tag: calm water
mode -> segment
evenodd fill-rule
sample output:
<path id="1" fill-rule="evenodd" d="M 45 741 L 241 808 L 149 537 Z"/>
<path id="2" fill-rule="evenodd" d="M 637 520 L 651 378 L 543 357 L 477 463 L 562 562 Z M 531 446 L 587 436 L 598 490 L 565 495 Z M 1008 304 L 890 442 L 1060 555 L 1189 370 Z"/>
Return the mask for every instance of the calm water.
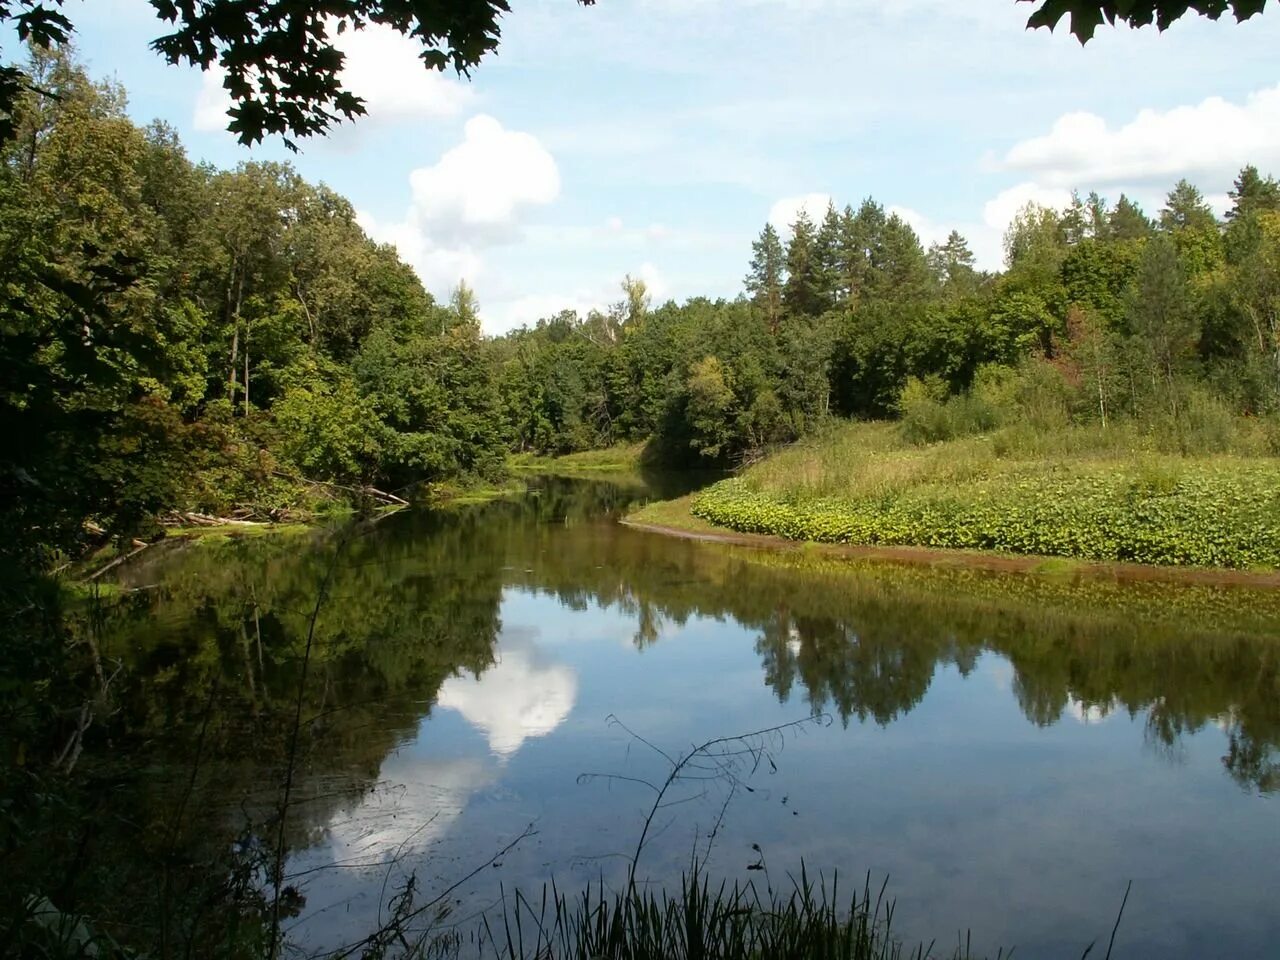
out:
<path id="1" fill-rule="evenodd" d="M 277 800 L 312 608 L 328 574 L 302 701 L 301 761 L 288 822 L 290 876 L 305 898 L 290 934 L 304 948 L 334 947 L 367 931 L 411 872 L 428 898 L 456 882 L 531 826 L 533 834 L 447 897 L 463 929 L 506 888 L 622 880 L 654 794 L 637 780 L 663 780 L 670 768 L 654 746 L 675 757 L 702 742 L 814 717 L 813 723 L 746 741 L 759 769 L 676 782 L 641 854 L 639 876 L 669 883 L 697 851 L 714 875 L 783 887 L 798 865 L 889 883 L 901 935 L 947 945 L 968 929 L 978 949 L 1015 945 L 1021 957 L 1078 957 L 1092 939 L 1106 940 L 1128 880 L 1134 885 L 1116 944 L 1119 958 L 1276 957 L 1280 940 L 1280 603 L 1274 595 L 1227 589 L 1119 585 L 823 561 L 668 539 L 618 526 L 617 512 L 651 492 L 638 485 L 547 480 L 524 499 L 434 513 L 409 511 L 351 531 L 175 548 L 128 569 L 121 583 L 135 589 L 104 627 L 106 652 L 129 663 L 128 724 L 154 764 L 154 803 L 191 782 L 211 836 L 264 824 Z"/>

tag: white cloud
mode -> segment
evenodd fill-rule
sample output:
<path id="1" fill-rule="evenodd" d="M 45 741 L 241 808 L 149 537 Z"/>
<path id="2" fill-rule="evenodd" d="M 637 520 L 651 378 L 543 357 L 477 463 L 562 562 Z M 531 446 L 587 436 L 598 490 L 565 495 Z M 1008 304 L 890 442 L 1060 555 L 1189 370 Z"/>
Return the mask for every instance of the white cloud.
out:
<path id="1" fill-rule="evenodd" d="M 425 66 L 418 56 L 420 45 L 387 26 L 373 25 L 357 31 L 350 31 L 334 37 L 334 44 L 346 57 L 342 72 L 343 87 L 364 99 L 367 113 L 360 122 L 366 124 L 452 117 L 461 113 L 472 100 L 472 91 L 461 82 Z M 224 129 L 228 123 L 227 111 L 233 103 L 223 86 L 225 71 L 216 66 L 204 73 L 194 110 L 193 122 L 197 130 L 214 131 Z"/>
<path id="2" fill-rule="evenodd" d="M 994 169 L 1022 173 L 1027 179 L 1000 192 L 983 206 L 982 222 L 970 238 L 980 265 L 991 270 L 1002 263 L 1001 238 L 1010 221 L 1028 202 L 1059 210 L 1071 203 L 1071 188 L 1086 193 L 1095 190 L 1112 200 L 1122 191 L 1153 215 L 1176 180 L 1185 176 L 1206 191 L 1208 202 L 1220 215 L 1230 206 L 1226 191 L 1241 167 L 1250 162 L 1267 169 L 1280 166 L 1280 89 L 1280 85 L 1255 91 L 1238 104 L 1216 97 L 1166 110 L 1141 109 L 1129 122 L 1112 128 L 1101 116 L 1081 110 L 1060 115 L 1047 134 L 1017 142 L 1000 161 L 987 164 Z"/>
<path id="3" fill-rule="evenodd" d="M 410 172 L 411 203 L 402 222 L 382 222 L 364 211 L 357 216 L 361 227 L 376 241 L 394 245 L 402 258 L 413 267 L 426 287 L 437 294 L 446 293 L 463 279 L 473 286 L 484 271 L 483 249 L 520 238 L 522 217 L 530 208 L 551 203 L 559 195 L 560 180 L 556 162 L 536 138 L 526 133 L 506 130 L 495 118 L 480 114 L 466 122 L 463 142 L 446 151 L 435 164 Z"/>
<path id="4" fill-rule="evenodd" d="M 1114 129 L 1101 117 L 1081 110 L 1060 116 L 1047 134 L 1019 142 L 1004 155 L 1003 168 L 1033 174 L 1037 182 L 1047 186 L 1100 188 L 1155 184 L 1166 190 L 1180 177 L 1210 179 L 1215 185 L 1231 178 L 1244 164 L 1255 163 L 1265 168 L 1280 165 L 1280 85 L 1250 93 L 1241 104 L 1213 96 L 1195 105 L 1181 106 L 1165 111 L 1144 109 L 1131 121 Z"/>
<path id="5" fill-rule="evenodd" d="M 410 265 L 428 290 L 441 294 L 451 291 L 461 279 L 474 287 L 483 272 L 483 258 L 477 250 L 466 244 L 452 246 L 436 244 L 414 219 L 396 223 L 381 223 L 365 212 L 357 212 L 357 222 L 374 241 L 394 246 L 402 260 Z"/>
<path id="6" fill-rule="evenodd" d="M 833 201 L 829 194 L 816 192 L 779 198 L 770 208 L 767 219 L 783 237 L 789 236 L 791 227 L 799 215 L 800 211 L 804 210 L 815 224 L 819 224 L 825 216 L 828 205 Z"/>
<path id="7" fill-rule="evenodd" d="M 450 677 L 441 687 L 437 697 L 438 706 L 456 710 L 470 723 L 485 732 L 492 752 L 506 759 L 517 751 L 526 739 L 548 735 L 567 718 L 576 701 L 577 677 L 569 667 L 549 661 L 528 638 L 507 636 L 503 638 L 497 663 L 477 677 Z"/>
<path id="8" fill-rule="evenodd" d="M 910 208 L 898 206 L 890 206 L 885 209 L 887 214 L 896 215 L 913 229 L 926 249 L 932 244 L 944 242 L 953 228 L 949 225 L 945 225 L 933 220 L 928 216 Z"/>
<path id="9" fill-rule="evenodd" d="M 503 242 L 514 238 L 517 218 L 525 208 L 552 203 L 559 195 L 561 183 L 555 159 L 532 134 L 505 130 L 497 120 L 485 114 L 470 118 L 464 129 L 464 141 L 444 154 L 435 165 L 414 170 L 410 176 L 415 217 L 439 239 L 447 241 L 461 239 L 473 243 Z"/>

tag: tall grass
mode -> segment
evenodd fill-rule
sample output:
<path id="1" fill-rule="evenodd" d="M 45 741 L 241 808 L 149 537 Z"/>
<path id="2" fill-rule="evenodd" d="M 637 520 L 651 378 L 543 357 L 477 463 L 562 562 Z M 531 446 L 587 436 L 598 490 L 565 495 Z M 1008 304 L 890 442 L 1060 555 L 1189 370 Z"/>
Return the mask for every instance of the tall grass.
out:
<path id="1" fill-rule="evenodd" d="M 537 904 L 518 894 L 504 903 L 501 917 L 484 927 L 490 946 L 502 960 L 772 960 L 896 960 L 937 956 L 927 944 L 908 949 L 893 935 L 894 904 L 866 881 L 844 902 L 837 877 L 813 880 L 803 868 L 785 897 L 768 889 L 763 897 L 755 884 L 712 887 L 697 869 L 683 876 L 678 892 L 655 894 L 632 885 L 626 892 L 609 895 L 601 884 L 570 898 L 553 887 Z M 951 957 L 968 958 L 967 947 L 958 947 Z"/>
<path id="2" fill-rule="evenodd" d="M 1110 561 L 1240 568 L 1280 568 L 1280 460 L 1273 454 L 1275 423 L 1247 418 L 1182 417 L 1175 429 L 1157 422 L 1112 421 L 1108 425 L 1074 422 L 1050 404 L 1031 405 L 1021 421 L 1010 417 L 1006 408 L 977 396 L 938 401 L 924 388 L 903 392 L 903 421 L 845 424 L 808 439 L 697 495 L 690 504 L 693 515 L 719 526 L 800 540 L 986 550 Z M 1180 453 L 1197 422 L 1213 436 L 1217 452 Z M 991 419 L 993 409 L 1003 424 L 983 433 L 970 432 Z M 925 436 L 951 436 L 928 443 Z"/>

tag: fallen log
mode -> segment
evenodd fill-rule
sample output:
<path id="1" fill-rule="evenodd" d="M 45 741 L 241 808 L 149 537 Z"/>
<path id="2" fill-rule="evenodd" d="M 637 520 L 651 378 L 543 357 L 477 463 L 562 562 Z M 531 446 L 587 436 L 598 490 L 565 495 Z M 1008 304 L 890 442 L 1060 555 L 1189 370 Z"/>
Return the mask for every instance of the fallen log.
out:
<path id="1" fill-rule="evenodd" d="M 88 583 L 97 579 L 105 573 L 135 556 L 152 545 L 151 543 L 142 543 L 142 545 L 135 548 L 127 554 L 123 554 L 108 563 L 90 575 L 82 579 L 82 582 Z"/>

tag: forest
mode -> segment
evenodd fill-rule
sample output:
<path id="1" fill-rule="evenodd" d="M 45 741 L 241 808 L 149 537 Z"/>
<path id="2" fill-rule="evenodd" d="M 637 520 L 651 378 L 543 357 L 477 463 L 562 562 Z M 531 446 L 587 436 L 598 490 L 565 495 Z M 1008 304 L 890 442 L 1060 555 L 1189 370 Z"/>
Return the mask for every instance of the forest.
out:
<path id="1" fill-rule="evenodd" d="M 28 67 L 40 91 L 21 100 L 0 171 L 4 330 L 0 403 L 9 434 L 1 467 L 3 540 L 22 566 L 41 567 L 107 538 L 150 537 L 160 514 L 178 509 L 271 518 L 331 507 L 334 492 L 371 484 L 403 493 L 445 480 L 494 480 L 511 452 L 561 454 L 644 440 L 649 459 L 676 465 L 739 465 L 842 419 L 902 419 L 914 443 L 945 440 L 1024 413 L 1049 397 L 1074 423 L 1129 427 L 1156 448 L 1184 453 L 1274 454 L 1280 441 L 1280 183 L 1250 166 L 1241 170 L 1221 223 L 1194 185 L 1181 180 L 1153 219 L 1127 198 L 1079 197 L 1064 211 L 1027 206 L 1007 231 L 1005 272 L 981 273 L 962 235 L 925 248 L 910 226 L 875 200 L 828 210 L 819 223 L 802 213 L 784 234 L 767 224 L 751 247 L 743 296 L 653 305 L 642 282 L 626 278 L 617 305 L 582 317 L 567 311 L 501 337 L 483 336 L 475 296 L 460 283 L 446 303 L 436 302 L 392 248 L 368 240 L 347 200 L 275 163 L 245 163 L 230 172 L 191 162 L 173 130 L 158 122 L 141 129 L 127 117 L 125 90 L 91 80 L 67 53 L 35 53 Z"/>

